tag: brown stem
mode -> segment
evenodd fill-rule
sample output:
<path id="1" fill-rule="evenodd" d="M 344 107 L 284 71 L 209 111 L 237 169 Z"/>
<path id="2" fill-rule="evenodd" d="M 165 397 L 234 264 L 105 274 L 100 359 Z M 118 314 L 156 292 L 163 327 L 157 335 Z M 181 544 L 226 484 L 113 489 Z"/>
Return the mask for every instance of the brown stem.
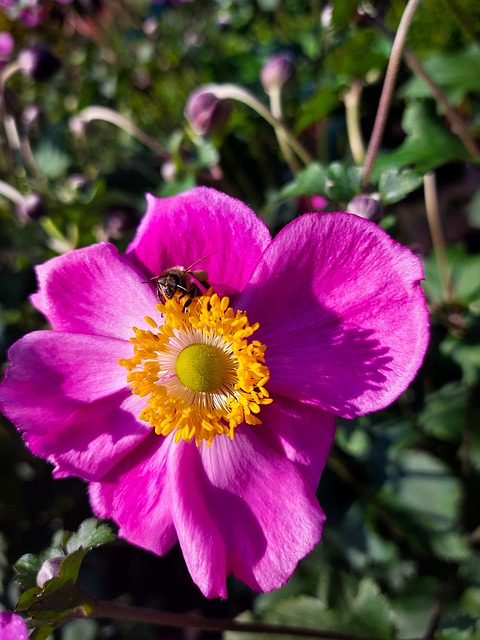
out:
<path id="1" fill-rule="evenodd" d="M 456 0 L 444 0 L 455 17 L 457 21 L 461 28 L 467 36 L 474 42 L 478 43 L 479 41 L 476 33 L 471 27 L 472 22 L 468 15 L 464 12 L 463 8 L 459 6 Z"/>
<path id="2" fill-rule="evenodd" d="M 106 618 L 126 620 L 179 628 L 195 628 L 207 631 L 231 631 L 262 634 L 271 634 L 297 636 L 330 640 L 380 640 L 371 637 L 367 638 L 353 634 L 274 624 L 251 622 L 242 622 L 228 619 L 201 617 L 189 614 L 182 614 L 160 611 L 127 605 L 121 603 L 104 601 L 95 601 L 94 610 L 90 615 L 77 611 L 76 616 L 80 618 Z"/>
<path id="3" fill-rule="evenodd" d="M 444 300 L 447 302 L 451 302 L 453 298 L 450 275 L 443 231 L 441 222 L 441 218 L 437 192 L 435 174 L 429 171 L 424 177 L 424 188 L 426 212 L 433 246 L 439 270 L 440 278 Z"/>
<path id="4" fill-rule="evenodd" d="M 391 53 L 374 125 L 367 151 L 364 168 L 364 172 L 362 180 L 362 187 L 365 188 L 369 183 L 375 159 L 379 149 L 385 126 L 389 110 L 402 53 L 409 27 L 420 0 L 409 0 L 401 19 L 392 47 Z"/>
<path id="5" fill-rule="evenodd" d="M 455 108 L 450 105 L 447 97 L 440 86 L 433 80 L 425 68 L 412 52 L 406 48 L 403 53 L 405 61 L 414 74 L 423 80 L 443 110 L 452 130 L 461 140 L 465 147 L 473 158 L 477 160 L 480 159 L 480 148 L 471 134 L 467 124 Z M 375 19 L 375 25 L 388 37 L 393 39 L 393 34 L 385 27 L 381 21 Z"/>

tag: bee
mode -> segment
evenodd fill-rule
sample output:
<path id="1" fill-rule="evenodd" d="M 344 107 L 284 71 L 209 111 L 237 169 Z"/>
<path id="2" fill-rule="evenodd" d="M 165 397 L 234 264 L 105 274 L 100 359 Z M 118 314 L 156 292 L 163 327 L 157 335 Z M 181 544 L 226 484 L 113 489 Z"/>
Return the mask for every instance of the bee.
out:
<path id="1" fill-rule="evenodd" d="M 168 299 L 172 299 L 177 293 L 188 297 L 184 304 L 183 310 L 185 311 L 192 302 L 194 298 L 203 295 L 198 283 L 207 291 L 211 286 L 208 282 L 208 273 L 204 270 L 192 270 L 192 268 L 207 257 L 213 254 L 209 254 L 195 262 L 186 269 L 181 266 L 177 266 L 167 269 L 158 276 L 155 276 L 149 280 L 155 284 L 159 301 L 163 303 Z M 196 280 L 198 282 L 193 282 L 192 278 Z"/>

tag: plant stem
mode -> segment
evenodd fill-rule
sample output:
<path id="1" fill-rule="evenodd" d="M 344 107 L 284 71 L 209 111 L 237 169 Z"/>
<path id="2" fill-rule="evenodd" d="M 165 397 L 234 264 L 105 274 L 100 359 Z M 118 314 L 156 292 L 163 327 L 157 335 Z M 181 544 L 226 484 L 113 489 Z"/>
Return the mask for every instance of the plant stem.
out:
<path id="1" fill-rule="evenodd" d="M 261 116 L 273 127 L 276 132 L 278 131 L 288 145 L 295 153 L 305 166 L 311 164 L 313 160 L 309 154 L 298 141 L 288 127 L 271 113 L 268 108 L 251 93 L 243 88 L 233 84 L 227 83 L 225 84 L 219 84 L 205 85 L 205 90 L 211 92 L 219 99 L 229 99 L 236 100 L 248 106 L 257 112 Z"/>
<path id="2" fill-rule="evenodd" d="M 360 105 L 360 99 L 363 89 L 363 85 L 361 80 L 355 79 L 349 89 L 344 96 L 344 101 L 346 112 L 346 122 L 349 144 L 353 159 L 357 165 L 362 165 L 365 159 L 365 150 L 360 125 L 359 109 Z"/>
<path id="3" fill-rule="evenodd" d="M 297 159 L 287 141 L 284 134 L 283 130 L 275 127 L 275 132 L 280 149 L 292 173 L 295 175 L 301 168 Z M 283 113 L 281 101 L 281 91 L 280 87 L 276 86 L 267 92 L 269 98 L 271 114 L 279 121 L 283 122 Z"/>
<path id="4" fill-rule="evenodd" d="M 402 53 L 409 27 L 420 0 L 409 0 L 403 14 L 393 43 L 388 66 L 372 133 L 368 147 L 366 156 L 362 181 L 362 187 L 365 188 L 369 183 L 375 159 L 379 149 L 385 126 L 389 110 Z"/>
<path id="5" fill-rule="evenodd" d="M 0 181 L 0 195 L 5 197 L 13 203 L 18 206 L 22 205 L 24 201 L 24 196 L 16 189 L 7 183 Z"/>
<path id="6" fill-rule="evenodd" d="M 445 246 L 444 235 L 442 229 L 435 175 L 432 171 L 424 175 L 424 188 L 426 212 L 429 227 L 433 246 L 439 270 L 440 279 L 444 298 L 446 302 L 451 302 L 453 298 L 448 263 Z"/>
<path id="7" fill-rule="evenodd" d="M 133 621 L 178 628 L 195 628 L 207 631 L 231 631 L 262 634 L 271 634 L 297 636 L 330 640 L 377 640 L 373 638 L 366 638 L 352 634 L 282 625 L 251 622 L 243 622 L 227 619 L 203 617 L 189 614 L 183 614 L 160 611 L 133 606 L 115 602 L 101 601 L 95 601 L 93 613 L 85 615 L 80 609 L 76 612 L 76 617 L 83 618 L 107 618 Z"/>
<path id="8" fill-rule="evenodd" d="M 167 159 L 169 155 L 168 151 L 160 144 L 143 131 L 136 125 L 124 116 L 112 109 L 106 107 L 94 105 L 84 109 L 70 120 L 70 126 L 72 130 L 80 129 L 86 124 L 94 120 L 102 120 L 113 124 L 123 130 L 130 135 L 149 148 L 160 157 Z"/>
<path id="9" fill-rule="evenodd" d="M 455 108 L 450 105 L 447 97 L 440 86 L 433 80 L 425 68 L 411 51 L 405 48 L 403 54 L 405 61 L 414 74 L 423 80 L 430 90 L 433 96 L 442 108 L 453 132 L 459 137 L 474 160 L 480 159 L 480 148 L 471 134 L 467 124 Z M 393 39 L 393 34 L 385 27 L 381 21 L 375 19 L 375 25 L 388 37 Z"/>

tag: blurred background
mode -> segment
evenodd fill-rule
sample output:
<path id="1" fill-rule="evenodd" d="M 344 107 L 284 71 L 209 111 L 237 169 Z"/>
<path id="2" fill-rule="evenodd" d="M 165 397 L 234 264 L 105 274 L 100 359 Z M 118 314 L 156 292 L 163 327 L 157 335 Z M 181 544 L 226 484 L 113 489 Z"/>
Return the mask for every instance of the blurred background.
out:
<path id="1" fill-rule="evenodd" d="M 474 0 L 422 0 L 411 26 L 380 151 L 368 185 L 362 185 L 362 163 L 375 119 L 392 42 L 406 2 L 263 0 L 0 0 L 0 359 L 4 363 L 8 347 L 25 333 L 47 326 L 27 300 L 36 287 L 33 266 L 61 253 L 105 239 L 125 249 L 145 208 L 144 193 L 169 196 L 198 184 L 214 187 L 248 202 L 274 233 L 302 212 L 346 210 L 373 220 L 423 258 L 426 274 L 425 288 L 431 313 L 431 342 L 423 368 L 409 390 L 387 411 L 342 423 L 317 495 L 328 517 L 323 540 L 281 591 L 259 596 L 232 579 L 227 601 L 207 601 L 191 580 L 178 547 L 161 559 L 117 541 L 93 551 L 85 560 L 80 580 L 91 594 L 148 607 L 213 616 L 234 617 L 301 625 L 378 638 L 472 640 L 480 637 L 480 481 L 480 172 L 480 5 Z M 44 550 L 59 529 L 75 530 L 90 513 L 85 484 L 75 479 L 52 481 L 50 465 L 30 456 L 11 423 L 0 422 L 0 600 L 3 607 L 13 608 L 20 592 L 11 566 L 22 554 Z M 124 622 L 69 622 L 54 633 L 60 640 L 219 638 L 220 634 L 166 629 Z M 287 151 L 277 121 L 283 121 L 301 149 L 297 154 Z M 434 185 L 439 207 L 425 205 L 427 184 Z M 227 100 L 199 87 L 213 83 L 222 85 Z"/>

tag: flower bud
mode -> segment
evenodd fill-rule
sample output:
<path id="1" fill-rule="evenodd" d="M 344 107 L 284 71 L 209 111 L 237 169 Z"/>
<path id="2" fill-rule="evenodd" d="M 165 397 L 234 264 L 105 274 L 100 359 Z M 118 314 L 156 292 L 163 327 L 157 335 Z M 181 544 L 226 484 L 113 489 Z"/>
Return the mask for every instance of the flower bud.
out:
<path id="1" fill-rule="evenodd" d="M 300 213 L 308 213 L 321 211 L 325 209 L 329 204 L 328 200 L 324 196 L 318 195 L 308 196 L 300 197 L 298 201 L 298 209 Z"/>
<path id="2" fill-rule="evenodd" d="M 176 178 L 178 171 L 175 163 L 171 160 L 167 160 L 167 161 L 163 163 L 160 170 L 162 178 L 167 182 L 172 182 Z"/>
<path id="3" fill-rule="evenodd" d="M 13 37 L 10 33 L 6 32 L 0 32 L 0 68 L 4 66 L 9 60 L 14 47 L 14 41 Z"/>
<path id="4" fill-rule="evenodd" d="M 36 45 L 25 48 L 21 51 L 18 58 L 23 73 L 28 76 L 37 81 L 46 81 L 57 72 L 61 65 L 60 60 L 46 47 L 42 45 Z"/>
<path id="5" fill-rule="evenodd" d="M 348 204 L 346 210 L 358 216 L 369 220 L 376 221 L 380 219 L 382 210 L 378 195 L 373 194 L 371 195 L 361 194 L 354 197 Z"/>
<path id="6" fill-rule="evenodd" d="M 37 586 L 42 587 L 51 579 L 59 575 L 60 571 L 60 566 L 65 556 L 54 556 L 44 561 L 37 575 L 36 580 Z"/>
<path id="7" fill-rule="evenodd" d="M 260 79 L 266 93 L 268 93 L 273 90 L 279 90 L 292 76 L 294 71 L 293 58 L 288 52 L 284 52 L 271 57 L 264 65 L 260 74 Z"/>
<path id="8" fill-rule="evenodd" d="M 18 219 L 24 222 L 28 220 L 36 220 L 47 214 L 42 198 L 38 193 L 32 193 L 23 197 L 21 202 L 16 207 L 16 211 Z"/>
<path id="9" fill-rule="evenodd" d="M 224 100 L 220 100 L 212 93 L 203 87 L 199 87 L 190 94 L 185 109 L 185 115 L 195 131 L 200 134 L 205 135 L 210 133 L 221 127 L 227 120 L 230 115 L 232 107 L 228 101 Z"/>
<path id="10" fill-rule="evenodd" d="M 121 239 L 130 230 L 134 229 L 138 222 L 138 218 L 136 210 L 132 207 L 125 205 L 111 206 L 106 212 L 104 216 L 103 227 L 104 232 L 108 238 L 117 239 Z"/>

